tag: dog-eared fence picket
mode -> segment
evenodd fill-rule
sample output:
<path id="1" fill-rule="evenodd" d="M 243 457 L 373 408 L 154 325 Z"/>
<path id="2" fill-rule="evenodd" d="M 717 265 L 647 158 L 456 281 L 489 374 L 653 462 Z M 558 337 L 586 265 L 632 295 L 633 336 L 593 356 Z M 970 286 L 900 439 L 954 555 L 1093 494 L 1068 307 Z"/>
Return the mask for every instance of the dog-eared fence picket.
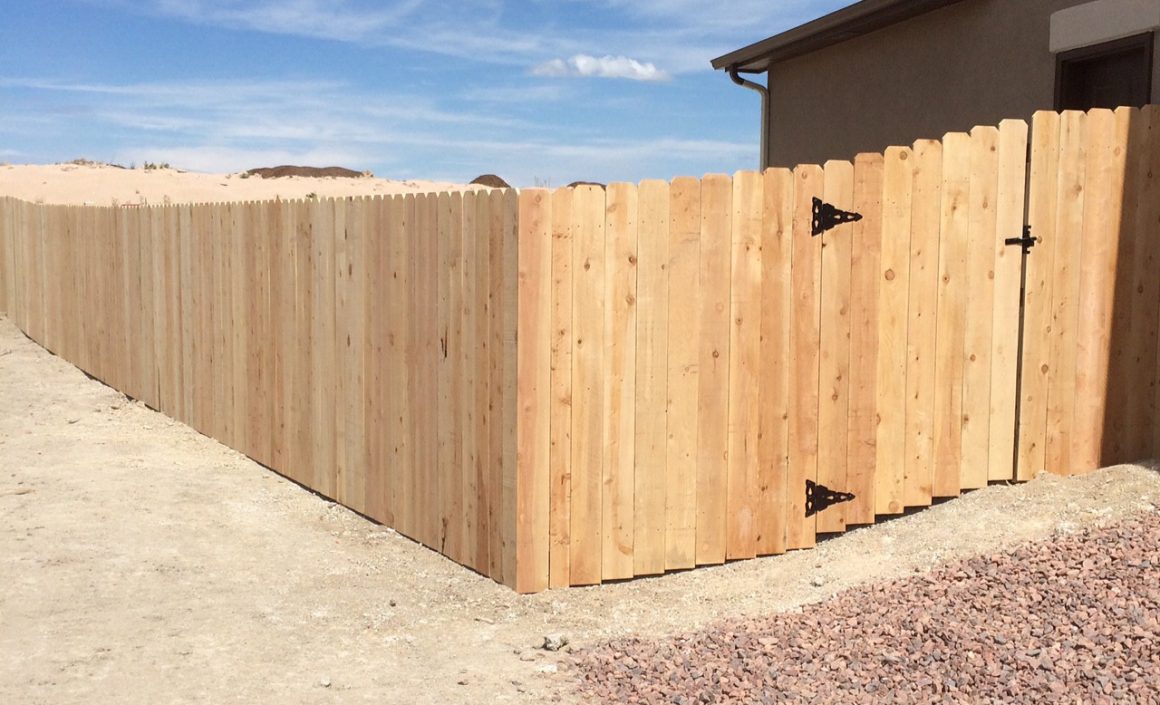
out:
<path id="1" fill-rule="evenodd" d="M 521 592 L 622 579 L 811 547 L 817 538 L 997 481 L 1027 480 L 1042 470 L 1066 475 L 1160 454 L 1160 276 L 1160 107 L 1036 114 L 1031 125 L 1015 120 L 823 165 L 628 184 L 359 198 L 118 208 L 51 206 L 0 198 L 0 307 L 30 338 L 104 382 L 309 487 Z"/>

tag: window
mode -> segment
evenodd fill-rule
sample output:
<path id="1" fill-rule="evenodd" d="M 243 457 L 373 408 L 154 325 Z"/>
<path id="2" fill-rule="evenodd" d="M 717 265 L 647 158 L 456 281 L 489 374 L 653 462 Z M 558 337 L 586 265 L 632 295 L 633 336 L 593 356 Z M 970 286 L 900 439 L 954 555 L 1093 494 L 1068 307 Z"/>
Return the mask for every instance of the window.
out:
<path id="1" fill-rule="evenodd" d="M 1142 106 L 1150 103 L 1154 39 L 1152 32 L 1137 36 L 1062 53 L 1057 57 L 1056 88 L 1056 110 L 1103 108 L 1114 108 L 1121 105 Z"/>

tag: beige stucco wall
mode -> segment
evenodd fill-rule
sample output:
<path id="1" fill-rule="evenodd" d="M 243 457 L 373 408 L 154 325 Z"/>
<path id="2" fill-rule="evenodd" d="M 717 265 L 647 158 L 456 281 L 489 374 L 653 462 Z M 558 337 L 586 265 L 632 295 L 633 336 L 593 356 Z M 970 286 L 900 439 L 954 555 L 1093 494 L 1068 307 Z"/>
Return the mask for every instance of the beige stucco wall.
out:
<path id="1" fill-rule="evenodd" d="M 960 3 L 778 65 L 769 74 L 771 101 L 769 147 L 772 166 L 785 166 L 850 158 L 862 151 L 880 151 L 888 146 L 909 144 L 918 138 L 938 138 L 948 131 L 967 130 L 978 124 L 995 124 L 1006 117 L 1030 117 L 1035 110 L 1054 108 L 1055 56 L 1050 50 L 1051 13 L 1089 0 L 966 0 Z M 1155 54 L 1153 98 L 1160 101 L 1160 53 Z"/>

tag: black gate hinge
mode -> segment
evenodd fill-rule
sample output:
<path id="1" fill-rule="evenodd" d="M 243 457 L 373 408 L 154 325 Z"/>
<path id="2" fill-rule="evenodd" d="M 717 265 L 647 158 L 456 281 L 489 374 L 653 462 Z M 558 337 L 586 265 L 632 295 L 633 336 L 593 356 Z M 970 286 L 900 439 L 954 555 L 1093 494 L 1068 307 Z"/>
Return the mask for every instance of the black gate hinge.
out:
<path id="1" fill-rule="evenodd" d="M 815 237 L 843 224 L 855 222 L 862 220 L 863 216 L 859 213 L 840 210 L 831 204 L 823 202 L 820 198 L 813 197 L 812 228 L 811 234 Z"/>
<path id="2" fill-rule="evenodd" d="M 833 491 L 825 486 L 807 479 L 805 491 L 805 516 L 809 517 L 836 504 L 853 501 L 856 495 L 850 493 Z"/>
<path id="3" fill-rule="evenodd" d="M 1030 225 L 1025 225 L 1023 229 L 1023 236 L 1020 238 L 1007 238 L 1004 245 L 1011 246 L 1022 246 L 1024 254 L 1030 253 L 1031 248 L 1039 242 L 1040 239 L 1032 236 L 1032 229 Z"/>

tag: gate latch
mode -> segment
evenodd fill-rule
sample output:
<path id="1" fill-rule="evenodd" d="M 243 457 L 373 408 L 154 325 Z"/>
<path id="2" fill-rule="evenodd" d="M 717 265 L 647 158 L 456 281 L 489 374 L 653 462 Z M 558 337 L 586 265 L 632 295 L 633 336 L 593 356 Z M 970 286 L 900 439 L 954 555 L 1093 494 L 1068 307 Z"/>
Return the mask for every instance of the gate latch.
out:
<path id="1" fill-rule="evenodd" d="M 824 486 L 807 479 L 805 491 L 806 500 L 805 505 L 806 512 L 805 516 L 809 517 L 828 508 L 833 505 L 855 500 L 855 495 L 844 492 L 835 492 Z"/>
<path id="2" fill-rule="evenodd" d="M 1032 230 L 1030 225 L 1025 225 L 1023 231 L 1023 236 L 1020 238 L 1007 238 L 1004 245 L 1011 246 L 1022 246 L 1024 254 L 1029 253 L 1032 247 L 1039 242 L 1039 238 L 1033 237 L 1031 234 Z"/>

